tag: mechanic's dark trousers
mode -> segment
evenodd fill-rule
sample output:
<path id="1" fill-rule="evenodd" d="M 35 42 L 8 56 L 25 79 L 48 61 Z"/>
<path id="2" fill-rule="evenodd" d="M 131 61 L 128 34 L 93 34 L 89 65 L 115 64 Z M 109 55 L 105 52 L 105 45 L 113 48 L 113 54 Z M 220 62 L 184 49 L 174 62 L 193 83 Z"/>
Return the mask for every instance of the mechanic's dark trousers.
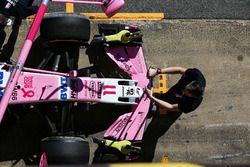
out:
<path id="1" fill-rule="evenodd" d="M 173 112 L 163 115 L 156 114 L 152 119 L 152 120 L 148 126 L 145 133 L 144 134 L 142 144 L 142 150 L 141 161 L 146 162 L 152 162 L 154 157 L 155 151 L 156 146 L 159 138 L 164 135 L 171 126 L 179 117 L 182 113 L 180 112 Z"/>
<path id="2" fill-rule="evenodd" d="M 2 46 L 5 40 L 6 34 L 4 31 L 4 26 L 1 26 L 0 29 L 0 62 L 9 62 L 14 50 L 19 31 L 19 27 L 22 21 L 22 19 L 34 14 L 37 12 L 38 8 L 37 6 L 32 6 L 32 4 L 34 0 L 19 0 L 16 5 L 8 10 L 10 16 L 16 17 L 15 18 L 14 23 L 12 27 L 12 31 L 10 35 L 7 43 L 2 47 Z"/>
<path id="3" fill-rule="evenodd" d="M 0 49 L 0 62 L 5 62 L 10 63 L 10 59 L 14 51 L 15 47 L 15 46 L 19 32 L 19 26 L 13 26 L 11 34 L 9 36 L 7 43 L 6 42 L 2 49 L 1 51 Z M 0 44 L 1 42 L 1 37 L 0 39 Z"/>
<path id="4" fill-rule="evenodd" d="M 15 23 L 16 25 L 20 25 L 21 24 L 21 20 L 27 17 L 36 13 L 38 9 L 38 7 L 36 6 L 32 6 L 32 5 L 34 1 L 35 0 L 19 0 L 17 4 L 16 3 L 15 11 L 17 12 L 13 12 L 13 16 L 17 19 L 15 19 Z"/>

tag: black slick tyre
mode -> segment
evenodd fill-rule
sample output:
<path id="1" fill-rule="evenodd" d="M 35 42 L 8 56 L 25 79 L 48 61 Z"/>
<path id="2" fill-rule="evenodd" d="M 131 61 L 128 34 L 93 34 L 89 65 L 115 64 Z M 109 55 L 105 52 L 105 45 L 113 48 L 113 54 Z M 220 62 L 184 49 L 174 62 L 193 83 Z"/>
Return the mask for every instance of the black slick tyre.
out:
<path id="1" fill-rule="evenodd" d="M 44 17 L 40 27 L 40 34 L 44 39 L 48 41 L 53 40 L 75 40 L 79 41 L 86 42 L 89 40 L 90 34 L 90 23 L 89 19 L 85 16 L 80 14 L 72 13 L 51 13 L 53 14 L 49 14 Z"/>

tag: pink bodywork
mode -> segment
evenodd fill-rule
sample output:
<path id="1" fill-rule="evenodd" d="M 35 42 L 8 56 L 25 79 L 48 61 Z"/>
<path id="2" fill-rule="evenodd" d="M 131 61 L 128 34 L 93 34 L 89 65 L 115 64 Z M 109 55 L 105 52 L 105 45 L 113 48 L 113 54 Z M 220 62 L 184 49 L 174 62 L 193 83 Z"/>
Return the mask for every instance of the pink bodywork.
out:
<path id="1" fill-rule="evenodd" d="M 70 74 L 63 74 L 52 72 L 47 72 L 30 68 L 28 73 L 23 71 L 25 62 L 34 40 L 36 36 L 47 7 L 49 0 L 43 0 L 28 33 L 21 51 L 18 57 L 17 63 L 13 66 L 9 66 L 10 70 L 6 70 L 6 65 L 0 63 L 0 89 L 1 96 L 0 107 L 0 124 L 8 104 L 27 103 L 35 103 L 51 101 L 72 101 L 101 102 L 110 103 L 133 104 L 131 112 L 120 116 L 108 129 L 105 133 L 103 137 L 111 137 L 116 140 L 132 140 L 130 141 L 142 140 L 142 138 L 146 123 L 146 117 L 149 109 L 150 101 L 143 92 L 143 89 L 149 84 L 149 80 L 147 78 L 147 70 L 141 46 L 127 46 L 112 48 L 105 48 L 108 55 L 119 67 L 130 75 L 133 80 L 111 79 L 106 79 L 80 78 Z M 91 1 L 69 0 L 53 0 L 51 1 L 78 3 L 93 4 L 100 5 L 107 16 L 110 17 L 116 13 L 124 6 L 124 0 L 108 0 Z M 39 166 L 45 166 L 47 165 L 45 153 L 43 155 Z M 130 100 L 126 102 L 120 100 L 120 97 Z M 126 94 L 126 92 L 135 92 L 131 94 Z M 2 88 L 4 88 L 4 92 L 2 93 Z M 119 84 L 125 82 L 125 84 Z"/>
<path id="2" fill-rule="evenodd" d="M 91 78 L 89 77 L 77 77 L 73 75 L 47 71 L 23 68 L 32 72 L 22 71 L 9 100 L 9 104 L 33 103 L 37 103 L 53 101 L 69 101 L 92 102 L 114 103 L 119 104 L 134 104 L 131 112 L 120 116 L 107 130 L 104 136 L 107 137 L 111 137 L 117 140 L 141 140 L 145 126 L 145 120 L 148 112 L 150 101 L 143 92 L 144 87 L 148 85 L 149 81 L 146 76 L 147 70 L 144 59 L 142 47 L 140 46 L 119 46 L 121 47 L 110 48 L 106 48 L 106 53 L 120 68 L 131 76 L 132 80 L 120 79 Z M 12 73 L 8 69 L 13 67 L 5 64 L 0 64 L 0 73 L 3 81 L 0 85 L 2 87 L 6 87 L 6 82 Z M 125 98 L 129 99 L 126 103 L 118 98 Z M 134 92 L 128 94 L 127 92 Z"/>
<path id="3" fill-rule="evenodd" d="M 43 71 L 43 73 L 27 72 L 22 71 L 20 75 L 17 83 L 14 89 L 11 94 L 9 104 L 39 103 L 44 102 L 58 101 L 91 102 L 113 103 L 120 104 L 137 104 L 136 100 L 138 100 L 142 97 L 143 93 L 143 88 L 136 86 L 138 81 L 123 79 L 109 79 L 101 78 L 79 77 L 67 75 L 61 75 L 61 73 L 55 74 L 48 71 Z M 4 64 L 0 64 L 0 80 L 1 78 L 0 86 L 4 89 L 6 86 L 6 82 L 11 75 L 9 69 L 11 66 Z M 2 91 L 0 89 L 0 94 Z"/>
<path id="4" fill-rule="evenodd" d="M 46 11 L 46 10 L 49 0 L 42 0 L 42 2 L 34 19 L 30 28 L 21 51 L 18 57 L 17 62 L 13 68 L 4 92 L 2 98 L 0 102 L 0 124 L 1 122 L 3 117 L 6 109 L 8 105 L 12 93 L 15 88 L 17 82 L 22 70 L 27 57 L 38 31 L 42 20 Z M 118 12 L 118 11 L 124 4 L 124 0 L 110 0 L 108 4 L 103 8 L 105 13 L 109 16 L 109 17 Z M 91 4 L 104 5 L 107 0 L 102 0 L 95 3 L 94 1 L 82 1 L 62 0 L 56 0 L 59 2 L 67 2 L 80 3 Z"/>
<path id="5" fill-rule="evenodd" d="M 106 15 L 106 16 L 111 17 L 117 13 L 124 5 L 125 4 L 124 0 L 107 0 L 91 1 L 74 0 L 50 0 L 53 2 L 64 2 L 71 3 L 88 4 L 99 5 L 101 6 L 103 11 Z M 106 5 L 105 1 L 109 3 Z"/>
<path id="6" fill-rule="evenodd" d="M 32 73 L 36 71 L 30 72 L 22 72 L 24 64 L 34 40 L 47 7 L 48 0 L 43 0 L 41 4 L 27 36 L 17 61 L 17 64 L 11 68 L 11 72 L 9 72 L 8 81 L 5 86 L 5 90 L 2 98 L 0 102 L 0 122 L 9 103 L 32 103 L 50 101 L 59 101 L 63 100 L 80 101 L 85 101 L 119 103 L 119 97 L 124 97 L 129 98 L 128 102 L 120 102 L 126 104 L 136 104 L 136 98 L 139 98 L 139 103 L 132 106 L 132 111 L 120 116 L 110 127 L 105 133 L 104 137 L 111 137 L 117 140 L 141 140 L 143 135 L 146 121 L 146 117 L 149 109 L 150 101 L 143 92 L 143 88 L 147 86 L 149 82 L 146 75 L 147 71 L 141 46 L 127 46 L 112 48 L 105 48 L 108 55 L 119 67 L 130 75 L 134 84 L 130 85 L 115 85 L 120 81 L 117 79 L 103 79 L 81 78 L 76 78 L 70 79 L 69 77 L 51 74 Z M 108 17 L 113 16 L 124 4 L 124 0 L 111 0 L 108 6 L 102 6 L 102 7 Z M 83 3 L 96 4 L 92 1 L 84 1 L 60 0 L 51 0 L 53 1 L 64 2 Z M 129 89 L 134 89 L 133 93 L 138 89 L 139 94 L 133 94 L 127 97 L 124 92 Z M 77 85 L 77 91 L 72 93 L 71 85 Z M 98 1 L 96 5 L 102 5 L 104 1 Z"/>
<path id="7" fill-rule="evenodd" d="M 132 112 L 120 116 L 108 129 L 105 133 L 103 137 L 111 137 L 117 140 L 142 140 L 143 134 L 145 128 L 146 122 L 146 117 L 149 109 L 150 103 L 149 97 L 148 99 L 145 93 L 140 100 L 138 105 L 132 107 Z M 109 49 L 107 47 L 106 51 L 109 57 L 122 69 L 130 75 L 133 80 L 138 80 L 138 87 L 145 88 L 149 84 L 149 80 L 147 77 L 147 70 L 144 58 L 143 51 L 141 46 L 135 46 L 131 47 L 127 46 L 125 47 L 120 47 Z"/>

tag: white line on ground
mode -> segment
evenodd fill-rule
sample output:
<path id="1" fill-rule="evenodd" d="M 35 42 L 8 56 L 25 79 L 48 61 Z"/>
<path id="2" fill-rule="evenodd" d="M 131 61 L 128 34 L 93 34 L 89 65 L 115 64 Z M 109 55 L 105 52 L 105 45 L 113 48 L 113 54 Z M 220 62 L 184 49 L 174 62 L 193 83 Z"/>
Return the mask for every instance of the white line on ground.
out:
<path id="1" fill-rule="evenodd" d="M 207 129 L 212 128 L 224 127 L 235 126 L 246 126 L 250 127 L 250 123 L 244 122 L 240 123 L 228 123 L 214 124 L 209 124 L 205 125 L 206 130 Z"/>
<path id="2" fill-rule="evenodd" d="M 241 156 L 245 157 L 249 157 L 250 156 L 248 150 L 247 152 L 243 153 L 245 152 L 236 153 L 232 154 L 218 155 L 209 156 L 209 159 L 213 159 L 218 160 L 226 159 L 233 158 Z"/>

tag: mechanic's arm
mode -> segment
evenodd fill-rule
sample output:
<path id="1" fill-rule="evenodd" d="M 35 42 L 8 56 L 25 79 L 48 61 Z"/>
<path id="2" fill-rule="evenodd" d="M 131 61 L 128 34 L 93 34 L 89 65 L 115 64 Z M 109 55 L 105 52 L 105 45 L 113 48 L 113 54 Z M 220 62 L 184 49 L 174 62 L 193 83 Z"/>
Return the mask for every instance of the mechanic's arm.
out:
<path id="1" fill-rule="evenodd" d="M 161 69 L 161 74 L 184 74 L 185 73 L 187 69 L 182 67 L 169 67 Z"/>
<path id="2" fill-rule="evenodd" d="M 184 74 L 186 72 L 187 68 L 179 67 L 169 67 L 165 68 L 161 68 L 163 69 L 158 68 L 156 69 L 150 68 L 148 73 L 149 77 L 152 77 L 158 74 Z"/>
<path id="3" fill-rule="evenodd" d="M 181 112 L 180 111 L 178 108 L 178 104 L 171 104 L 162 100 L 159 99 L 153 96 L 151 90 L 150 90 L 147 88 L 145 88 L 145 92 L 150 99 L 157 104 L 165 108 L 169 111 Z"/>

